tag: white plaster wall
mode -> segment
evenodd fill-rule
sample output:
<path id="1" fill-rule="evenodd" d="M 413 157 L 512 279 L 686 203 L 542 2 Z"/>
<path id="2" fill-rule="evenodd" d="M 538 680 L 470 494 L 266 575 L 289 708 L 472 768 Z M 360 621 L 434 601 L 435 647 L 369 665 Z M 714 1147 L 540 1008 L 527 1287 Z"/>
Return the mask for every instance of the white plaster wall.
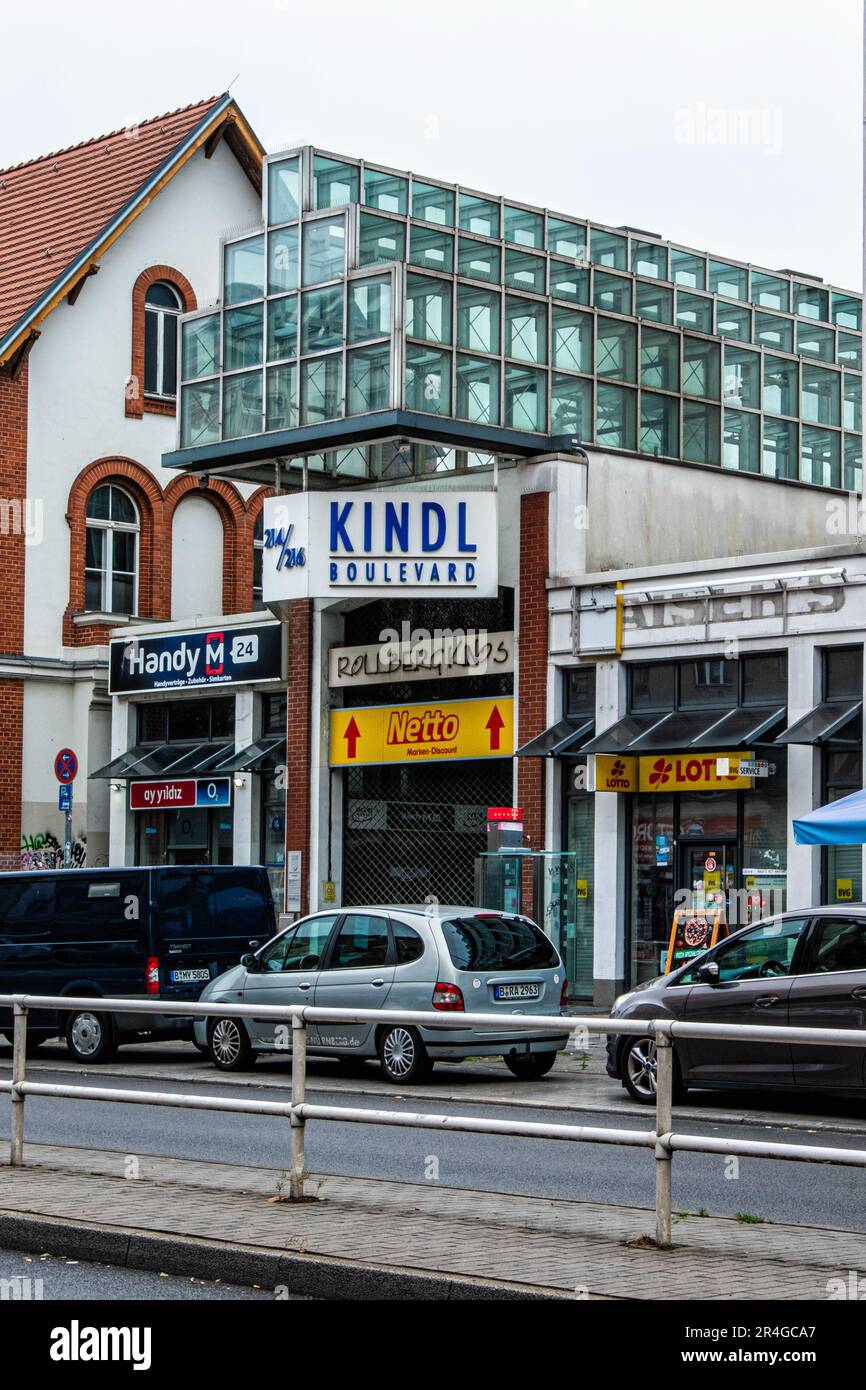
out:
<path id="1" fill-rule="evenodd" d="M 171 620 L 189 619 L 197 622 L 223 613 L 222 593 L 224 528 L 221 515 L 214 504 L 203 497 L 190 494 L 179 503 L 172 516 L 172 567 Z"/>

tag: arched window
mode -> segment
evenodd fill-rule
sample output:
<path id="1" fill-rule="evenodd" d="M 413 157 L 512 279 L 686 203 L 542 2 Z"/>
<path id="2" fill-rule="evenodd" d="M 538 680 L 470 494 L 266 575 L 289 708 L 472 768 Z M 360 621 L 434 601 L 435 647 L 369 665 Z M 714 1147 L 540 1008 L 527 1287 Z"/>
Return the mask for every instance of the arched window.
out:
<path id="1" fill-rule="evenodd" d="M 138 548 L 140 521 L 136 505 L 124 490 L 113 484 L 102 484 L 91 493 L 87 506 L 85 577 L 85 609 L 91 611 L 133 616 L 137 613 Z"/>
<path id="2" fill-rule="evenodd" d="M 164 281 L 157 281 L 148 288 L 145 300 L 145 334 L 144 389 L 146 395 L 175 400 L 177 391 L 177 366 L 178 318 L 184 307 L 176 288 Z"/>
<path id="3" fill-rule="evenodd" d="M 262 509 L 259 513 L 254 526 L 253 539 L 253 609 L 258 610 L 265 608 L 263 598 L 263 566 L 264 514 Z"/>

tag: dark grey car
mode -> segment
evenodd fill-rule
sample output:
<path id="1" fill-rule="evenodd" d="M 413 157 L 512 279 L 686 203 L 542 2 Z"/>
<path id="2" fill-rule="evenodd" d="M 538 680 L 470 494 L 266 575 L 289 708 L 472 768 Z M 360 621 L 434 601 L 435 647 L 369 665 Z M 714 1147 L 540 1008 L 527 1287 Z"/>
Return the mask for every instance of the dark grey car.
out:
<path id="1" fill-rule="evenodd" d="M 866 1028 L 866 903 L 788 912 L 743 929 L 671 974 L 649 981 L 617 999 L 610 1016 L 631 1019 L 670 1018 L 693 1022 L 810 1027 Z M 766 1087 L 855 1092 L 862 1095 L 866 1081 L 866 1053 L 856 1048 L 687 1038 L 675 1041 L 675 1089 L 681 1098 L 689 1087 Z M 607 1046 L 607 1074 L 619 1078 L 635 1100 L 651 1104 L 655 1098 L 655 1045 L 650 1037 L 610 1035 Z"/>

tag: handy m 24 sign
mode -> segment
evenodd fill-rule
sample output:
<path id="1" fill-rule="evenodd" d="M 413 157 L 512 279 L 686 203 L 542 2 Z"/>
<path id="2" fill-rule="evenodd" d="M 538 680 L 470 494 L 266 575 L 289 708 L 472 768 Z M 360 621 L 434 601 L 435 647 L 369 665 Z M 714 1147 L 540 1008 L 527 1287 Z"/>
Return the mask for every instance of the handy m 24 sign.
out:
<path id="1" fill-rule="evenodd" d="M 110 694 L 127 694 L 135 692 L 236 685 L 281 678 L 283 672 L 281 623 L 265 623 L 245 627 L 170 633 L 111 641 L 109 687 Z"/>
<path id="2" fill-rule="evenodd" d="M 395 491 L 388 489 L 381 492 L 305 493 L 268 498 L 265 502 L 263 560 L 263 598 L 276 613 L 283 605 L 300 598 L 386 597 L 399 593 L 409 597 L 494 597 L 498 586 L 497 522 L 495 493 L 478 493 Z"/>

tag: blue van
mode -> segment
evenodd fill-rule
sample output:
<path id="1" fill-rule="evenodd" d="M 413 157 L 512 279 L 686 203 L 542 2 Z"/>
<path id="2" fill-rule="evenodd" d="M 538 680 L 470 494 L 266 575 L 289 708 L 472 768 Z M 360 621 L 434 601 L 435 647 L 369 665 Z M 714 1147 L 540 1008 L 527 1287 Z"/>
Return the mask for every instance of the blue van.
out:
<path id="1" fill-rule="evenodd" d="M 273 936 L 277 926 L 267 870 L 254 866 L 183 866 L 0 873 L 0 993 L 179 1000 L 196 1001 L 205 985 Z M 102 1016 L 95 1010 L 30 1011 L 28 1035 L 31 1048 L 51 1037 L 64 1036 L 71 1056 L 82 1063 L 109 1061 L 120 1043 L 171 1038 L 193 1039 L 192 1018 L 148 1013 Z M 0 1008 L 0 1032 L 12 1040 L 12 1011 Z"/>

